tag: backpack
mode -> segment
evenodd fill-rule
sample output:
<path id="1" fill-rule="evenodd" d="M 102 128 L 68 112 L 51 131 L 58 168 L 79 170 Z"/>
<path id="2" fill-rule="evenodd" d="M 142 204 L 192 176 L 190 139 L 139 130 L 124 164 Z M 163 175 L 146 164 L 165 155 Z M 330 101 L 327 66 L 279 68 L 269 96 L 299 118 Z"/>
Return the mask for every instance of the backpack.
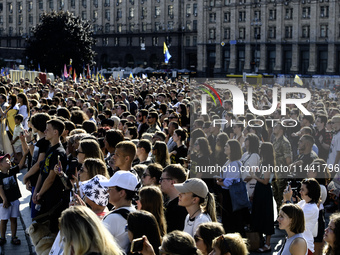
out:
<path id="1" fill-rule="evenodd" d="M 127 219 L 127 218 L 130 212 L 129 210 L 122 208 L 123 209 L 118 209 L 110 212 L 102 219 L 104 220 L 108 215 L 116 213 L 114 214 L 120 214 L 126 221 Z"/>

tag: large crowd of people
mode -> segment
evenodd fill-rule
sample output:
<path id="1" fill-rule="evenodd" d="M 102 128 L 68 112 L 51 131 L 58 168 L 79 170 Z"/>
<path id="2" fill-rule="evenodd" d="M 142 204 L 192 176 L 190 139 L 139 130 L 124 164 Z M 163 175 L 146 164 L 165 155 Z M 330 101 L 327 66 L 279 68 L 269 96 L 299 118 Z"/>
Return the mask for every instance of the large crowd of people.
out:
<path id="1" fill-rule="evenodd" d="M 258 232 L 259 242 L 255 251 L 260 253 L 272 251 L 271 239 L 276 227 L 286 231 L 287 236 L 278 254 L 339 254 L 340 227 L 339 214 L 334 213 L 326 227 L 325 211 L 335 212 L 339 209 L 340 177 L 340 109 L 335 91 L 313 89 L 313 99 L 303 105 L 311 114 L 304 114 L 294 105 L 287 105 L 286 116 L 281 115 L 280 102 L 271 115 L 255 116 L 246 102 L 244 115 L 233 115 L 233 107 L 238 103 L 229 90 L 218 89 L 222 104 L 208 100 L 205 112 L 200 98 L 204 90 L 185 79 L 151 78 L 93 80 L 47 80 L 44 85 L 37 76 L 33 83 L 22 78 L 18 83 L 2 77 L 0 87 L 1 142 L 0 171 L 0 246 L 6 243 L 5 235 L 7 223 L 10 218 L 12 237 L 11 243 L 18 246 L 21 242 L 16 235 L 16 220 L 19 214 L 20 191 L 16 175 L 20 169 L 25 169 L 23 182 L 32 193 L 30 205 L 32 220 L 39 222 L 49 221 L 49 230 L 57 236 L 52 252 L 64 250 L 64 254 L 132 254 L 136 252 L 143 254 L 248 254 L 249 250 L 254 250 L 251 232 Z M 280 85 L 254 86 L 252 105 L 261 110 L 270 110 L 274 101 L 272 88 Z M 301 92 L 288 97 L 301 98 Z M 246 95 L 247 84 L 240 87 Z M 211 167 L 223 170 L 208 172 Z"/>

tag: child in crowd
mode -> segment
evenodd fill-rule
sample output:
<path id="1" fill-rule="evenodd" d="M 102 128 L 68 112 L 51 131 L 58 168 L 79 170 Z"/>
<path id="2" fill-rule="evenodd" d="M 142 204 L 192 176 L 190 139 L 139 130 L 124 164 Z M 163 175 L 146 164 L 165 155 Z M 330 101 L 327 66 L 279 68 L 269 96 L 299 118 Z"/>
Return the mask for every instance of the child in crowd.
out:
<path id="1" fill-rule="evenodd" d="M 17 229 L 17 219 L 19 216 L 19 207 L 20 203 L 18 199 L 22 196 L 21 195 L 17 180 L 16 175 L 19 171 L 19 166 L 11 167 L 10 156 L 11 155 L 7 154 L 0 157 L 0 220 L 1 218 L 0 227 L 0 235 L 1 233 L 0 242 L 0 246 L 4 245 L 7 242 L 5 237 L 8 219 L 10 219 L 11 223 L 12 238 L 11 243 L 15 245 L 20 245 L 21 242 L 16 235 Z"/>
<path id="2" fill-rule="evenodd" d="M 22 125 L 23 119 L 23 115 L 19 114 L 18 114 L 14 117 L 15 121 L 15 127 L 13 133 L 13 137 L 11 143 L 13 145 L 14 151 L 14 159 L 15 157 L 14 163 L 17 164 L 19 163 L 22 158 L 22 144 L 20 138 L 19 140 L 20 134 L 20 133 L 24 131 L 24 129 Z"/>

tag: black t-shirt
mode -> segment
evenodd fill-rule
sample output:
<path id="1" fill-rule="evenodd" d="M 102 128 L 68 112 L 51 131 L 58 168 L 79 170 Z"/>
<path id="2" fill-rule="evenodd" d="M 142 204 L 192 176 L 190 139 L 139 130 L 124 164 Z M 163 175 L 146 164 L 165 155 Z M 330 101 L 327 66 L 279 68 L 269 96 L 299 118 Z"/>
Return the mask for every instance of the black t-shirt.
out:
<path id="1" fill-rule="evenodd" d="M 178 230 L 183 231 L 184 227 L 185 219 L 188 213 L 185 207 L 180 206 L 178 205 L 179 199 L 178 197 L 170 201 L 169 201 L 164 204 L 165 208 L 165 216 L 167 224 L 167 232 L 169 233 L 175 230 Z"/>
<path id="2" fill-rule="evenodd" d="M 174 149 L 173 150 L 173 151 L 177 151 L 177 154 L 176 155 L 172 155 L 171 158 L 171 163 L 174 164 L 178 163 L 183 164 L 183 161 L 179 159 L 182 157 L 184 158 L 187 157 L 188 150 L 186 146 L 184 145 L 179 146 L 181 147 L 177 147 L 177 144 Z"/>
<path id="3" fill-rule="evenodd" d="M 16 174 L 19 173 L 19 168 L 20 167 L 16 166 L 11 168 L 7 174 L 0 172 L 0 186 L 1 184 L 8 202 L 12 202 L 20 198 L 21 196 L 20 190 L 18 185 L 17 180 Z M 0 203 L 4 203 L 1 197 L 0 198 Z"/>
<path id="4" fill-rule="evenodd" d="M 32 162 L 32 165 L 34 165 L 38 160 L 40 154 L 42 153 L 46 153 L 50 145 L 49 140 L 48 142 L 45 138 L 41 138 L 35 145 L 34 150 Z M 39 176 L 39 171 L 38 171 L 29 178 L 32 186 L 34 187 L 35 186 Z"/>
<path id="5" fill-rule="evenodd" d="M 66 153 L 61 143 L 59 143 L 50 148 L 46 153 L 45 159 L 42 165 L 41 166 L 40 172 L 42 177 L 42 183 L 45 181 L 51 171 L 53 171 L 54 167 L 58 162 L 58 155 L 60 155 L 60 159 L 62 166 L 63 169 L 66 169 L 66 165 L 67 161 Z M 63 195 L 64 186 L 61 181 L 59 177 L 56 177 L 52 185 L 43 195 L 43 200 L 45 200 L 46 204 L 48 204 L 53 207 L 53 205 L 54 205 L 62 199 Z"/>

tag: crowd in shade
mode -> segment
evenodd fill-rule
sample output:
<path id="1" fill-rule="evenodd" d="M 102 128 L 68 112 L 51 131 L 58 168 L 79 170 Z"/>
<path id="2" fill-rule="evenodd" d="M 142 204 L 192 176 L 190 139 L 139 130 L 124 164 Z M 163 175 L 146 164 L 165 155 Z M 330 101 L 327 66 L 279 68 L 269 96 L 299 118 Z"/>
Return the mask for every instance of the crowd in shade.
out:
<path id="1" fill-rule="evenodd" d="M 6 226 L 10 219 L 13 245 L 21 245 L 21 240 L 16 236 L 17 220 L 20 214 L 20 191 L 16 174 L 21 171 L 24 175 L 23 183 L 31 193 L 31 220 L 43 225 L 48 221 L 48 230 L 57 237 L 48 249 L 53 254 L 97 255 L 102 254 L 175 254 L 179 255 L 210 254 L 246 255 L 251 251 L 262 253 L 274 251 L 271 237 L 278 231 L 283 231 L 287 237 L 281 241 L 278 255 L 322 254 L 333 255 L 340 254 L 340 217 L 338 213 L 340 186 L 340 109 L 335 91 L 312 89 L 313 99 L 303 105 L 310 114 L 305 114 L 295 105 L 287 105 L 283 117 L 280 102 L 270 115 L 255 116 L 245 102 L 243 115 L 233 113 L 236 102 L 230 90 L 218 90 L 221 100 L 221 106 L 210 100 L 204 107 L 201 100 L 204 91 L 184 78 L 147 78 L 68 81 L 47 79 L 44 84 L 37 76 L 33 82 L 23 79 L 16 83 L 2 77 L 0 87 L 0 107 L 1 123 L 0 145 L 2 152 L 0 159 L 0 245 L 6 245 Z M 275 85 L 253 86 L 253 104 L 259 110 L 273 109 L 273 87 L 280 87 Z M 219 167 L 225 171 L 207 173 L 207 166 Z M 289 97 L 301 99 L 301 93 L 291 93 Z M 249 84 L 241 87 L 246 95 Z M 333 213 L 328 220 L 324 215 Z"/>

